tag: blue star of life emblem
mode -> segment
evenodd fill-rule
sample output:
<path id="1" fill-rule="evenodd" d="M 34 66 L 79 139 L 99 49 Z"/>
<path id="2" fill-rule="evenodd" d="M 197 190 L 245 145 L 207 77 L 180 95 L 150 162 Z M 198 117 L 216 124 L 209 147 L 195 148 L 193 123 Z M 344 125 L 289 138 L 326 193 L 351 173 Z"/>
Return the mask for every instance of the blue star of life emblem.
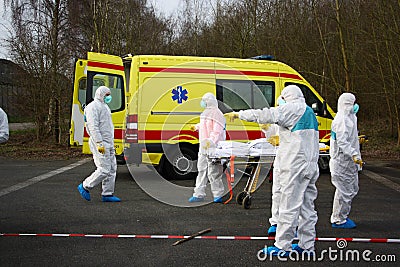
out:
<path id="1" fill-rule="evenodd" d="M 178 104 L 180 104 L 184 101 L 187 101 L 188 97 L 188 95 L 187 97 L 188 92 L 187 90 L 182 88 L 182 86 L 178 86 L 172 90 L 172 99 L 173 101 L 177 101 Z"/>

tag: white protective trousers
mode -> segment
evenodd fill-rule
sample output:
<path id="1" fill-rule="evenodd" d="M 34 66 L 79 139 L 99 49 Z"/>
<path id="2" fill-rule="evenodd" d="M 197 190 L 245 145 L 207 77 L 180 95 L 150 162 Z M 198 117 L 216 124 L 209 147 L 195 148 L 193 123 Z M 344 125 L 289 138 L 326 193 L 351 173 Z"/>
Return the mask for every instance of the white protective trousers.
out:
<path id="1" fill-rule="evenodd" d="M 349 215 L 353 198 L 357 195 L 359 189 L 358 182 L 358 168 L 357 164 L 353 162 L 352 156 L 361 157 L 359 146 L 357 123 L 357 118 L 353 110 L 353 107 L 356 99 L 354 95 L 350 93 L 343 93 L 338 100 L 338 111 L 332 123 L 332 127 L 330 145 L 330 163 L 331 181 L 336 189 L 334 197 L 331 218 L 331 223 L 335 223 L 340 224 L 345 223 Z"/>
<path id="2" fill-rule="evenodd" d="M 275 246 L 286 251 L 290 251 L 292 242 L 295 236 L 296 228 L 298 225 L 298 230 L 299 246 L 304 249 L 309 250 L 314 250 L 314 246 L 316 234 L 315 225 L 318 219 L 317 213 L 315 210 L 314 201 L 317 197 L 318 192 L 315 184 L 319 176 L 319 171 L 315 171 L 308 179 L 299 173 L 292 176 L 280 176 L 281 186 L 281 196 L 279 206 L 278 224 L 275 242 Z"/>
<path id="3" fill-rule="evenodd" d="M 271 212 L 271 216 L 269 220 L 270 225 L 276 225 L 278 224 L 279 212 L 279 206 L 281 195 L 281 182 L 280 177 L 279 164 L 278 160 L 275 159 L 273 165 L 273 178 L 272 187 Z"/>
<path id="4" fill-rule="evenodd" d="M 337 165 L 335 166 L 348 171 L 345 173 L 341 172 L 339 173 L 331 174 L 331 183 L 336 187 L 333 203 L 331 218 L 331 223 L 335 223 L 340 224 L 345 223 L 348 216 L 350 214 L 352 201 L 357 194 L 359 190 L 358 179 L 358 169 L 352 160 L 347 162 L 350 166 L 343 166 L 341 167 Z"/>
<path id="5" fill-rule="evenodd" d="M 102 182 L 102 195 L 105 196 L 109 195 L 113 195 L 115 186 L 116 172 L 117 166 L 114 147 L 107 145 L 105 147 L 105 154 L 98 152 L 96 144 L 90 136 L 89 145 L 90 149 L 93 154 L 94 163 L 97 168 L 92 174 L 83 181 L 83 187 L 89 190 L 93 188 Z"/>
<path id="6" fill-rule="evenodd" d="M 199 198 L 203 198 L 206 196 L 206 192 L 205 192 L 208 180 L 210 181 L 211 189 L 214 198 L 222 197 L 224 193 L 224 186 L 222 181 L 223 169 L 222 165 L 213 163 L 211 159 L 205 154 L 199 153 L 198 156 L 198 161 L 197 165 L 198 171 L 198 175 L 196 179 L 196 184 L 193 196 Z"/>

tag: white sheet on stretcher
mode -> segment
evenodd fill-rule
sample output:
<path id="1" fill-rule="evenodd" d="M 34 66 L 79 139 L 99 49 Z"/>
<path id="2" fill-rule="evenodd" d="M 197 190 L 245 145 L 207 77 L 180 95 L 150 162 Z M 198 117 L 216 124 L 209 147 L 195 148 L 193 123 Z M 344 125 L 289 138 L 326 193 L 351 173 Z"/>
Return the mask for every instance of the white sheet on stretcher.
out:
<path id="1" fill-rule="evenodd" d="M 247 143 L 245 143 L 234 141 L 220 141 L 215 149 L 210 152 L 209 156 L 212 158 L 220 158 L 229 157 L 233 155 L 238 157 L 259 156 L 275 156 L 278 148 L 274 146 L 267 142 L 266 138 L 260 138 Z M 321 149 L 325 149 L 326 145 L 320 142 L 319 147 Z"/>
<path id="2" fill-rule="evenodd" d="M 238 157 L 257 156 L 275 156 L 277 147 L 272 146 L 271 144 L 267 142 L 265 138 L 261 138 L 247 143 L 245 143 L 234 141 L 220 141 L 217 146 L 215 150 L 211 151 L 209 156 L 214 158 L 218 158 L 229 157 L 233 155 Z"/>

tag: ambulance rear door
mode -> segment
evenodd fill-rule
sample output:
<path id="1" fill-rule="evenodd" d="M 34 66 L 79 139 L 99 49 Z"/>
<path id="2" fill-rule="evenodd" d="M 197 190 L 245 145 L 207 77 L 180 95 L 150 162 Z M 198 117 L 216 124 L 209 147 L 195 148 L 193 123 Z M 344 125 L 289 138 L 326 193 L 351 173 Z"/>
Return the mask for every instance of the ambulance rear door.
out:
<path id="1" fill-rule="evenodd" d="M 75 64 L 74 87 L 73 93 L 72 108 L 71 118 L 70 135 L 70 146 L 83 146 L 84 121 L 83 114 L 83 110 L 86 104 L 86 78 L 85 69 L 87 65 L 87 60 L 82 59 L 78 59 Z"/>
<path id="2" fill-rule="evenodd" d="M 114 127 L 114 143 L 117 155 L 121 155 L 123 152 L 123 145 L 122 141 L 123 131 L 123 123 L 125 119 L 126 112 L 125 93 L 125 77 L 123 61 L 121 57 L 110 55 L 91 52 L 88 52 L 87 73 L 86 105 L 93 101 L 97 87 L 106 86 L 111 90 L 112 101 L 108 104 L 111 110 Z M 84 135 L 84 142 L 83 153 L 89 153 L 90 151 L 87 141 L 89 136 L 85 130 Z"/>

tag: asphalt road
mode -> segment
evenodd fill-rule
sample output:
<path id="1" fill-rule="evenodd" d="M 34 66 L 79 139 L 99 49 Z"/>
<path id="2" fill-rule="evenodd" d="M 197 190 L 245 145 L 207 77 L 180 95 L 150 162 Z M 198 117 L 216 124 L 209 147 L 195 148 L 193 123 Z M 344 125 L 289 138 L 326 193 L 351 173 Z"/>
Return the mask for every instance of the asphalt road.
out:
<path id="1" fill-rule="evenodd" d="M 116 195 L 122 199 L 122 203 L 102 203 L 100 199 L 100 188 L 92 189 L 92 201 L 88 202 L 81 198 L 76 188 L 79 183 L 95 169 L 91 160 L 77 166 L 71 164 L 77 161 L 18 161 L 0 158 L 0 233 L 13 233 L 19 236 L 0 236 L 0 266 L 251 266 L 286 265 L 295 266 L 304 265 L 353 266 L 357 260 L 349 254 L 359 253 L 361 266 L 397 266 L 400 260 L 399 243 L 348 242 L 345 248 L 339 250 L 337 242 L 316 241 L 317 261 L 302 261 L 290 260 L 283 262 L 276 258 L 261 261 L 256 253 L 266 245 L 273 245 L 273 240 L 232 240 L 194 239 L 172 247 L 177 238 L 145 238 L 85 237 L 25 236 L 21 234 L 88 234 L 105 235 L 109 234 L 130 235 L 189 235 L 208 228 L 213 229 L 204 236 L 242 236 L 265 237 L 270 213 L 271 184 L 265 181 L 253 195 L 251 208 L 247 210 L 232 201 L 228 204 L 211 204 L 195 207 L 181 207 L 163 203 L 146 194 L 132 178 L 127 166 L 118 165 Z M 358 225 L 356 229 L 350 230 L 331 229 L 329 221 L 334 189 L 330 182 L 330 174 L 321 174 L 318 184 L 319 194 L 315 204 L 318 212 L 317 237 L 400 238 L 400 171 L 395 163 L 377 163 L 366 164 L 366 172 L 360 175 L 360 191 L 353 203 L 351 217 Z M 171 201 L 181 198 L 185 204 L 192 188 L 182 188 L 182 193 L 176 192 Z M 136 174 L 151 179 L 152 173 L 147 167 L 140 167 Z M 181 186 L 193 187 L 194 181 L 171 181 Z M 244 189 L 244 179 L 234 189 L 235 195 Z M 378 258 L 393 262 L 377 262 Z M 169 195 L 161 188 L 159 194 Z M 363 260 L 363 254 L 370 262 Z"/>

